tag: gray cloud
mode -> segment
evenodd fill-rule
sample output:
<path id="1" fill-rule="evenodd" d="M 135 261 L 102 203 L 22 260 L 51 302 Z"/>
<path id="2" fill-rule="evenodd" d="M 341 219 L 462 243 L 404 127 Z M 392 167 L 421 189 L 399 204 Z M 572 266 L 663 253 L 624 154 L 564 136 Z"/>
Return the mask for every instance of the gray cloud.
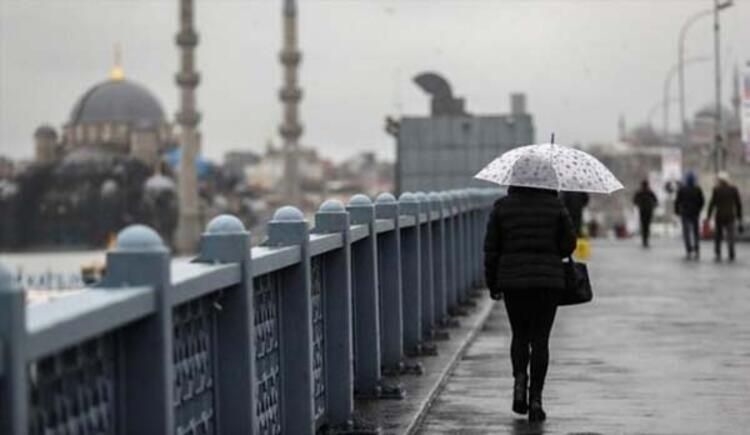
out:
<path id="1" fill-rule="evenodd" d="M 676 60 L 677 34 L 686 17 L 711 3 L 707 1 L 611 1 L 349 0 L 301 0 L 301 44 L 304 51 L 301 80 L 306 92 L 301 111 L 306 129 L 303 143 L 316 146 L 326 155 L 341 157 L 369 148 L 391 157 L 394 143 L 381 129 L 385 114 L 426 113 L 428 101 L 411 83 L 411 76 L 425 69 L 443 71 L 473 112 L 505 112 L 510 91 L 527 91 L 530 110 L 535 114 L 540 140 L 553 130 L 561 142 L 613 140 L 619 113 L 625 113 L 630 124 L 644 121 L 646 111 L 660 99 L 665 73 Z M 114 42 L 122 42 L 127 77 L 147 85 L 161 100 L 168 114 L 176 111 L 177 91 L 172 79 L 177 66 L 177 52 L 173 42 L 177 24 L 177 2 L 165 0 L 0 0 L 0 153 L 23 159 L 33 154 L 31 135 L 37 125 L 47 122 L 59 127 L 66 121 L 73 103 L 88 87 L 108 77 Z M 204 153 L 215 159 L 233 148 L 262 149 L 268 138 L 275 138 L 281 112 L 276 93 L 281 83 L 277 54 L 280 47 L 280 1 L 198 0 L 197 24 L 201 37 L 197 61 L 204 80 L 198 90 L 199 106 L 203 114 Z M 750 5 L 740 2 L 723 16 L 726 66 L 750 59 L 750 28 L 740 25 L 750 19 Z M 690 67 L 688 78 L 690 109 L 712 100 L 712 71 L 710 63 Z M 712 54 L 710 19 L 694 26 L 688 38 L 689 55 Z M 674 109 L 672 126 L 678 125 Z"/>

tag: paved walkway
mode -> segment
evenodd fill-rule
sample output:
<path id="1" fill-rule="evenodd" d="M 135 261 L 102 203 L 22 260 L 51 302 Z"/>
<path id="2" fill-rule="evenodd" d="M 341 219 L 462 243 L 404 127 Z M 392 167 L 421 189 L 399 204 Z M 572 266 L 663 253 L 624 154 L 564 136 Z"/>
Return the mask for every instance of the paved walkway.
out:
<path id="1" fill-rule="evenodd" d="M 704 246 L 704 260 L 699 263 L 683 261 L 681 247 L 676 242 L 658 241 L 652 250 L 644 251 L 629 242 L 602 242 L 594 245 L 590 267 L 595 288 L 595 301 L 585 306 L 560 308 L 553 332 L 550 369 L 544 398 L 549 421 L 533 427 L 510 411 L 512 382 L 508 353 L 509 331 L 503 303 L 496 304 L 483 330 L 469 349 L 431 408 L 421 428 L 423 434 L 455 433 L 470 434 L 750 434 L 750 259 L 750 250 L 740 248 L 737 264 L 714 264 L 709 256 L 710 246 Z"/>

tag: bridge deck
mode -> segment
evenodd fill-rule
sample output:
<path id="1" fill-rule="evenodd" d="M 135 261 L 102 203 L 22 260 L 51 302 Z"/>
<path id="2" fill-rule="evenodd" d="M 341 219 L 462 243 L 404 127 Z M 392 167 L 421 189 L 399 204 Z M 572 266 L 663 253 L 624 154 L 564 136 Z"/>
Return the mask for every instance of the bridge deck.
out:
<path id="1" fill-rule="evenodd" d="M 504 305 L 496 304 L 483 330 L 471 346 L 431 408 L 422 426 L 421 433 L 512 433 L 517 434 L 622 433 L 675 434 L 743 433 L 750 428 L 750 294 L 749 261 L 740 250 L 738 264 L 713 264 L 709 245 L 704 246 L 704 260 L 698 264 L 681 261 L 682 250 L 676 242 L 664 242 L 645 252 L 630 244 L 603 243 L 595 245 L 591 265 L 596 301 L 586 306 L 560 308 L 553 332 L 550 369 L 545 392 L 545 404 L 549 418 L 545 424 L 534 428 L 510 411 L 512 380 L 508 356 L 509 332 Z"/>

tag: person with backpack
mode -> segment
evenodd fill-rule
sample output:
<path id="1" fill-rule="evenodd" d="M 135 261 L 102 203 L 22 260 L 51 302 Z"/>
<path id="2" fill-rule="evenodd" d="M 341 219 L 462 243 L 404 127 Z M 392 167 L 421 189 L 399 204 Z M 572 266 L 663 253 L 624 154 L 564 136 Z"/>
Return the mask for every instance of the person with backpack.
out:
<path id="1" fill-rule="evenodd" d="M 690 171 L 685 178 L 684 184 L 679 188 L 674 205 L 675 214 L 680 215 L 687 260 L 696 259 L 700 259 L 700 215 L 705 204 L 703 192 L 697 184 L 695 175 Z"/>

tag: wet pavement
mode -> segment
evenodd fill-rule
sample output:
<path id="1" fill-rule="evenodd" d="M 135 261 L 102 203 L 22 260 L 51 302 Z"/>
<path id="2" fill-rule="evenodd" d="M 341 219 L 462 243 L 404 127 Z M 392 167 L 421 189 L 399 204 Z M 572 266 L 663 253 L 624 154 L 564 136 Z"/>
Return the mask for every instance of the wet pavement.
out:
<path id="1" fill-rule="evenodd" d="M 590 267 L 596 300 L 590 304 L 559 309 L 551 340 L 551 361 L 544 398 L 548 419 L 545 423 L 532 426 L 511 411 L 512 378 L 509 357 L 509 329 L 503 303 L 495 305 L 483 329 L 460 362 L 426 416 L 419 433 L 431 434 L 750 434 L 750 249 L 739 247 L 737 264 L 714 264 L 709 245 L 703 246 L 704 258 L 700 263 L 684 261 L 680 245 L 675 241 L 657 241 L 651 250 L 644 251 L 630 242 L 602 242 L 594 244 Z"/>

